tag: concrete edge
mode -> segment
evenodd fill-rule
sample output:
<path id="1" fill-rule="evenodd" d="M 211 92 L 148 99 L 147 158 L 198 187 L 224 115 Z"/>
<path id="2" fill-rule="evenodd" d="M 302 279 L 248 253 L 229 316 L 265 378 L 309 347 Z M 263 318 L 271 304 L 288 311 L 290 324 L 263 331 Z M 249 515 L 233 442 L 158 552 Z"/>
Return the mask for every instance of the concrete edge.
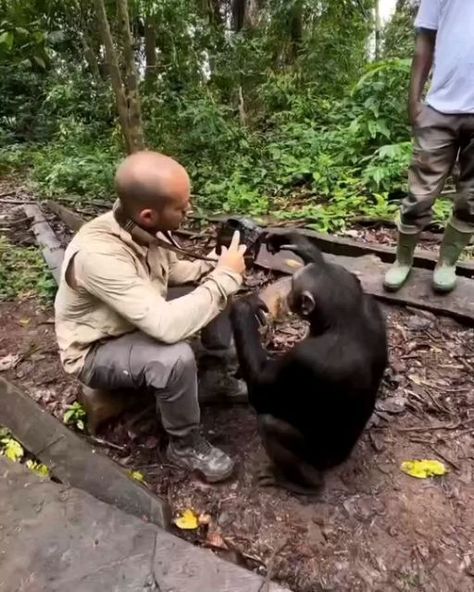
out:
<path id="1" fill-rule="evenodd" d="M 65 484 L 85 491 L 100 500 L 167 530 L 171 523 L 171 510 L 167 501 L 153 494 L 144 486 L 130 478 L 123 469 L 112 460 L 95 449 L 42 408 L 30 397 L 5 379 L 0 377 L 0 424 L 8 428 L 25 448 L 51 469 L 52 473 Z"/>

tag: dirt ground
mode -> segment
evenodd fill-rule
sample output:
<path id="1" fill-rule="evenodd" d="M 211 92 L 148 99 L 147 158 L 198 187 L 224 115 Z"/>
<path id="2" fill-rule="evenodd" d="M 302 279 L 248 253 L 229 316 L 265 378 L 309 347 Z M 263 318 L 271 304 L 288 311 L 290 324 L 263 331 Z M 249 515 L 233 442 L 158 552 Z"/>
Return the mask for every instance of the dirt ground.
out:
<path id="1" fill-rule="evenodd" d="M 425 313 L 386 307 L 390 344 L 390 364 L 374 417 L 349 461 L 329 474 L 324 491 L 315 499 L 297 497 L 281 490 L 258 488 L 255 477 L 264 455 L 257 435 L 254 414 L 245 406 L 203 408 L 203 428 L 211 440 L 237 459 L 237 475 L 227 483 L 212 487 L 169 466 L 163 458 L 165 438 L 152 409 L 130 413 L 107 427 L 100 436 L 117 447 L 103 449 L 128 469 L 141 470 L 149 487 L 168 499 L 175 513 L 191 507 L 198 513 L 208 515 L 207 524 L 190 533 L 178 532 L 196 544 L 209 547 L 210 551 L 263 573 L 269 570 L 272 577 L 297 592 L 333 591 L 338 592 L 432 592 L 461 592 L 474 590 L 474 485 L 473 481 L 474 389 L 474 330 Z M 61 419 L 67 404 L 74 402 L 79 386 L 62 372 L 56 350 L 52 309 L 44 309 L 34 300 L 0 303 L 0 360 L 9 354 L 18 355 L 16 366 L 1 374 L 26 390 L 37 402 Z M 424 458 L 442 460 L 450 470 L 446 477 L 418 481 L 400 471 L 401 461 Z M 277 350 L 289 346 L 301 333 L 298 323 L 293 322 L 279 328 L 273 343 Z M 0 203 L 0 217 L 9 207 Z"/>

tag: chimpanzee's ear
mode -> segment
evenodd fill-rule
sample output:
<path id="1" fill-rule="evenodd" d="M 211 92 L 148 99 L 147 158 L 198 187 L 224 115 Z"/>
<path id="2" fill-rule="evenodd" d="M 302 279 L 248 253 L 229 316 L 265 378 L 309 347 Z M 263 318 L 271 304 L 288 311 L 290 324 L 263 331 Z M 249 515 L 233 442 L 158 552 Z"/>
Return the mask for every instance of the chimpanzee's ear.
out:
<path id="1" fill-rule="evenodd" d="M 310 291 L 306 290 L 301 293 L 300 298 L 300 315 L 304 317 L 310 315 L 314 310 L 316 305 L 315 300 L 313 295 Z"/>

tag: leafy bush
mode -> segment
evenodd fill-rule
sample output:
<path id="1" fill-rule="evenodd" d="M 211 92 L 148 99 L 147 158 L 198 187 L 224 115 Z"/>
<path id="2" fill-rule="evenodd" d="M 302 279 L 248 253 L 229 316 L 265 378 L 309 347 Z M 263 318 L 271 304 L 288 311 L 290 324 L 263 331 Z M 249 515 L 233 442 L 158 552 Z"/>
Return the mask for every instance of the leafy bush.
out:
<path id="1" fill-rule="evenodd" d="M 4 237 L 0 237 L 0 300 L 13 300 L 17 298 L 27 298 L 34 294 L 38 295 L 43 302 L 50 303 L 54 297 L 56 289 L 56 284 L 47 267 L 39 251 L 34 247 L 17 247 L 8 242 Z"/>

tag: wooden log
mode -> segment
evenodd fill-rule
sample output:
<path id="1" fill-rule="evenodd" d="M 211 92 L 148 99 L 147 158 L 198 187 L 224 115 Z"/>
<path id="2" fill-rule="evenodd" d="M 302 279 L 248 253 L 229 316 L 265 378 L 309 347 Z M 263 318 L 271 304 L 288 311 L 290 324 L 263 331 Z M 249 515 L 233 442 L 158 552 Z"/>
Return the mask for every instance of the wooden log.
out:
<path id="1" fill-rule="evenodd" d="M 82 225 L 86 222 L 81 216 L 74 212 L 70 209 L 58 203 L 51 200 L 46 201 L 46 205 L 55 215 L 59 217 L 66 226 L 74 232 L 77 232 Z"/>
<path id="2" fill-rule="evenodd" d="M 166 529 L 170 527 L 170 509 L 167 501 L 156 496 L 136 481 L 130 478 L 122 468 L 113 461 L 100 453 L 42 408 L 25 393 L 4 379 L 0 377 L 0 424 L 8 428 L 12 433 L 25 447 L 31 453 L 51 469 L 52 473 L 63 483 L 86 491 L 98 499 L 115 506 L 126 512 L 145 519 Z"/>
<path id="3" fill-rule="evenodd" d="M 324 253 L 352 257 L 358 257 L 373 254 L 377 255 L 383 262 L 391 263 L 395 260 L 396 252 L 396 248 L 386 246 L 360 242 L 342 237 L 320 233 L 306 228 L 297 227 L 293 228 L 290 226 L 284 229 L 293 230 L 313 241 Z M 416 249 L 414 261 L 414 266 L 423 269 L 433 270 L 437 261 L 437 254 L 423 249 Z M 465 277 L 474 277 L 474 261 L 462 261 L 458 263 L 458 275 Z M 213 223 L 218 223 L 226 221 L 230 216 L 226 215 L 207 216 L 199 214 L 194 214 L 189 217 L 198 220 L 206 220 Z M 271 231 L 283 231 L 282 226 L 274 226 L 275 220 L 271 218 L 265 218 L 266 230 Z"/>
<path id="4" fill-rule="evenodd" d="M 35 204 L 25 204 L 23 207 L 28 218 L 32 219 L 32 230 L 37 242 L 41 249 L 44 258 L 57 284 L 59 284 L 62 264 L 64 257 L 64 250 L 61 245 L 55 234 L 46 220 L 39 206 Z"/>
<path id="5" fill-rule="evenodd" d="M 327 261 L 344 266 L 350 271 L 358 276 L 366 292 L 380 300 L 391 304 L 409 306 L 454 318 L 470 326 L 474 325 L 474 280 L 459 277 L 456 288 L 453 292 L 443 295 L 434 293 L 432 289 L 432 272 L 422 269 L 413 269 L 408 282 L 402 289 L 395 293 L 386 292 L 382 284 L 384 275 L 390 266 L 373 255 L 368 255 L 361 257 L 349 257 L 337 255 L 325 254 L 324 256 Z M 275 255 L 270 254 L 266 249 L 262 249 L 259 255 L 258 264 L 268 269 L 279 271 L 286 274 L 291 274 L 302 265 L 301 260 L 290 252 L 281 252 Z M 291 265 L 287 264 L 291 258 L 295 262 Z"/>
<path id="6" fill-rule="evenodd" d="M 391 263 L 395 260 L 396 248 L 359 242 L 350 239 L 329 235 L 319 233 L 308 229 L 296 229 L 296 232 L 308 238 L 316 244 L 324 253 L 352 257 L 358 257 L 373 254 L 378 256 L 384 262 Z M 437 261 L 437 254 L 419 248 L 415 253 L 414 266 L 423 269 L 433 270 Z M 461 261 L 458 265 L 458 275 L 465 277 L 474 277 L 474 262 L 468 261 Z"/>

